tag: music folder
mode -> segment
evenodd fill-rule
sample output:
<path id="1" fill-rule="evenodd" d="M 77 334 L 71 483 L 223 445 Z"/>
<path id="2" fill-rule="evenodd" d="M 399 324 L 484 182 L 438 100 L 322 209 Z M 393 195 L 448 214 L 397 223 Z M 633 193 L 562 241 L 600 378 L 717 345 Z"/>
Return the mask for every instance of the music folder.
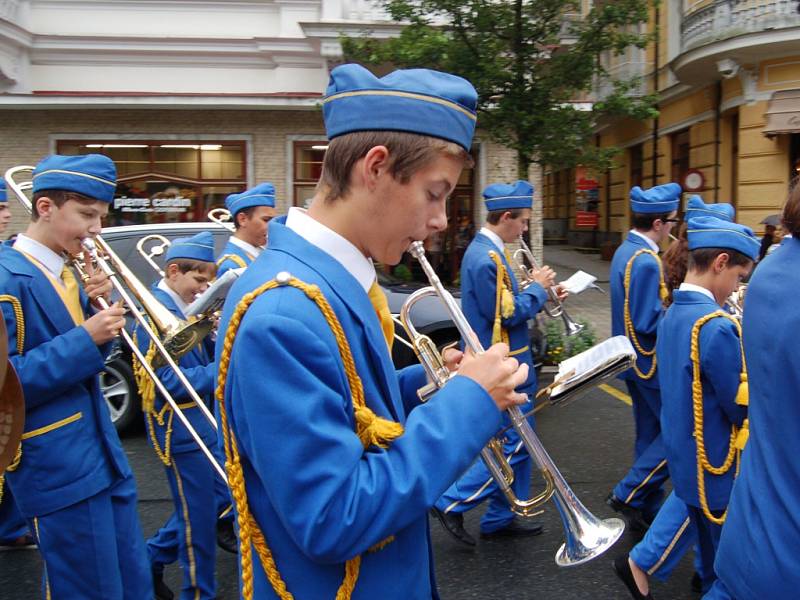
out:
<path id="1" fill-rule="evenodd" d="M 222 307 L 229 290 L 232 285 L 245 270 L 245 266 L 244 268 L 230 269 L 217 279 L 187 307 L 186 314 L 187 317 L 204 314 L 215 311 Z"/>
<path id="2" fill-rule="evenodd" d="M 627 337 L 621 335 L 612 337 L 579 354 L 562 361 L 559 365 L 559 370 L 549 396 L 550 402 L 554 404 L 560 404 L 571 398 L 631 367 L 636 357 L 635 351 L 630 341 Z"/>

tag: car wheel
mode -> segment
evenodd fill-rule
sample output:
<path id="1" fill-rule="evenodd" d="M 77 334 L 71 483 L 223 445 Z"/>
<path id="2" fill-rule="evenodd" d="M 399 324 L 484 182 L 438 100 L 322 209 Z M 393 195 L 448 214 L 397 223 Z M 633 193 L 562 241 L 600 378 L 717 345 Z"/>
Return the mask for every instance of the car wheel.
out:
<path id="1" fill-rule="evenodd" d="M 118 432 L 122 433 L 127 430 L 135 423 L 139 422 L 140 409 L 139 400 L 134 377 L 131 367 L 124 358 L 120 356 L 108 362 L 100 375 L 100 386 L 110 412 L 111 418 Z"/>

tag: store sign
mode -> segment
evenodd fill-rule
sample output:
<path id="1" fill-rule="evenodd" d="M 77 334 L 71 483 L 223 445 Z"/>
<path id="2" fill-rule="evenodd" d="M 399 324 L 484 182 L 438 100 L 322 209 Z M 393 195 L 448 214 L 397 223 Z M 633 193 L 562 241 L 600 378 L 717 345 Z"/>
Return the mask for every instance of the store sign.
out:
<path id="1" fill-rule="evenodd" d="M 192 205 L 192 199 L 180 196 L 176 197 L 162 198 L 133 198 L 125 197 L 115 198 L 113 208 L 122 212 L 173 213 L 183 213 L 190 209 Z"/>
<path id="2" fill-rule="evenodd" d="M 575 219 L 576 227 L 597 228 L 599 221 L 599 215 L 597 212 L 581 211 L 576 211 L 576 215 Z"/>

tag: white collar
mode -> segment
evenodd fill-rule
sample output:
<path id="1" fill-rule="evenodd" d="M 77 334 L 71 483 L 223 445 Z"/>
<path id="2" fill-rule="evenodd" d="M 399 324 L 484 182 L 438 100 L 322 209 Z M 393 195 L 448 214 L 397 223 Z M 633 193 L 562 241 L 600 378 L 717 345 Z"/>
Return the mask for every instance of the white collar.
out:
<path id="1" fill-rule="evenodd" d="M 498 249 L 503 253 L 505 252 L 505 246 L 503 240 L 499 237 L 500 236 L 486 227 L 482 226 L 479 232 L 489 238 Z"/>
<path id="2" fill-rule="evenodd" d="M 633 229 L 629 232 L 638 236 L 646 241 L 651 250 L 657 253 L 661 252 L 660 251 L 659 245 L 647 236 Z"/>
<path id="3" fill-rule="evenodd" d="M 353 244 L 338 233 L 309 216 L 306 210 L 298 207 L 291 207 L 288 212 L 285 225 L 297 234 L 338 261 L 358 282 L 367 293 L 376 279 L 376 273 L 372 261 L 363 255 Z"/>
<path id="4" fill-rule="evenodd" d="M 679 285 L 679 291 L 695 292 L 700 293 L 708 297 L 715 302 L 717 302 L 713 295 L 711 291 L 701 286 L 694 284 L 684 282 Z"/>
<path id="5" fill-rule="evenodd" d="M 244 250 L 249 255 L 254 258 L 259 256 L 263 249 L 263 248 L 255 246 L 239 238 L 234 235 L 231 235 L 228 241 L 234 245 Z"/>
<path id="6" fill-rule="evenodd" d="M 64 258 L 43 244 L 20 232 L 15 240 L 12 247 L 31 256 L 41 263 L 57 280 L 61 281 L 61 274 L 63 270 L 65 262 Z"/>
<path id="7" fill-rule="evenodd" d="M 162 290 L 170 296 L 175 303 L 184 318 L 186 317 L 186 311 L 189 305 L 183 301 L 183 300 L 174 290 L 170 288 L 166 282 L 166 280 L 162 278 L 157 285 L 158 289 Z"/>

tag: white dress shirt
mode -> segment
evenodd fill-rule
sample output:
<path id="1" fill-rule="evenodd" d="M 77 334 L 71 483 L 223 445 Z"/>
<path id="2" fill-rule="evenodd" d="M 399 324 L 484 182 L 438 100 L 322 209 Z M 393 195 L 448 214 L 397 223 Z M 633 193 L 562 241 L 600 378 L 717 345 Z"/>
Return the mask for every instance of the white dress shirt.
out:
<path id="1" fill-rule="evenodd" d="M 480 230 L 479 232 L 489 238 L 501 252 L 501 254 L 505 252 L 505 245 L 502 239 L 494 232 L 484 226 Z"/>
<path id="2" fill-rule="evenodd" d="M 234 245 L 244 250 L 251 258 L 255 258 L 259 256 L 263 249 L 263 248 L 255 246 L 243 240 L 232 235 L 228 241 Z"/>
<path id="3" fill-rule="evenodd" d="M 659 253 L 661 248 L 651 239 L 649 237 L 634 229 L 629 232 L 638 236 L 646 241 L 648 245 L 654 252 Z"/>
<path id="4" fill-rule="evenodd" d="M 711 291 L 701 286 L 689 283 L 684 282 L 679 285 L 679 291 L 695 292 L 703 294 L 711 299 L 716 302 L 716 300 L 713 295 Z"/>
<path id="5" fill-rule="evenodd" d="M 58 254 L 43 244 L 29 237 L 24 234 L 20 233 L 15 240 L 12 247 L 17 250 L 31 256 L 44 266 L 51 275 L 58 281 L 64 284 L 61 275 L 64 267 L 65 261 L 64 257 Z"/>
<path id="6" fill-rule="evenodd" d="M 358 282 L 367 293 L 377 278 L 373 262 L 363 255 L 352 243 L 336 232 L 309 216 L 306 210 L 298 207 L 291 207 L 287 213 L 286 226 L 311 244 L 323 251 L 339 262 Z"/>

